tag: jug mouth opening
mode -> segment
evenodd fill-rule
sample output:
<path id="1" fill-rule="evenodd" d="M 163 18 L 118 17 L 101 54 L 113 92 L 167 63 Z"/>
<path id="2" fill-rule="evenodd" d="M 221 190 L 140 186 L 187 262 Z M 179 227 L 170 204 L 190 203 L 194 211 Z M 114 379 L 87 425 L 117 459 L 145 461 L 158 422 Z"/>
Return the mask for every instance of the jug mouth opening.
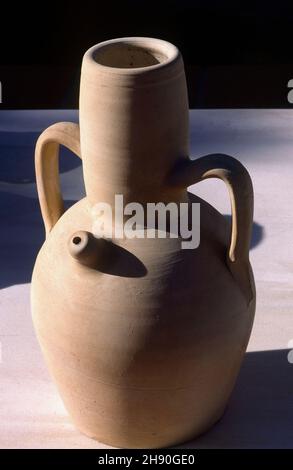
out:
<path id="1" fill-rule="evenodd" d="M 122 38 L 109 40 L 98 44 L 87 51 L 93 61 L 99 66 L 106 70 L 115 72 L 116 71 L 124 73 L 128 72 L 133 73 L 137 72 L 140 73 L 145 69 L 150 70 L 164 67 L 173 62 L 178 58 L 180 54 L 176 46 L 166 41 L 158 39 L 138 37 L 131 37 L 129 38 Z"/>

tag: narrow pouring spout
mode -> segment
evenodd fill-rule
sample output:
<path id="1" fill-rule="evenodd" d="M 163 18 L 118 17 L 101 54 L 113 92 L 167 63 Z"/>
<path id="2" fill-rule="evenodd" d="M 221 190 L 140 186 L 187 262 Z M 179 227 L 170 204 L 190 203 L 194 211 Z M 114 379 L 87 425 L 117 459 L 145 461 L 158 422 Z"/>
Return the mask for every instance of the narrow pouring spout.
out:
<path id="1" fill-rule="evenodd" d="M 68 242 L 68 246 L 69 252 L 73 258 L 77 260 L 80 263 L 88 267 L 92 268 L 96 268 L 100 263 L 106 255 L 105 250 L 107 242 L 104 238 L 97 238 L 91 233 L 87 231 L 78 231 L 73 234 L 70 238 Z"/>

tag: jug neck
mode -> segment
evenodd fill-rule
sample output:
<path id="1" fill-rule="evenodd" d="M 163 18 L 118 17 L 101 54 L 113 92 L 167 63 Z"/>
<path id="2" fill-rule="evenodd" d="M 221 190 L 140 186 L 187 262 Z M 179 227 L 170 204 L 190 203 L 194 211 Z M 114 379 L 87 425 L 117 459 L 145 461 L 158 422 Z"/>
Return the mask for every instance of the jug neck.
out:
<path id="1" fill-rule="evenodd" d="M 186 83 L 182 58 L 176 47 L 164 41 L 147 38 L 122 38 L 101 43 L 87 51 L 83 59 L 80 92 L 80 113 L 81 147 L 86 192 L 91 205 L 101 201 L 114 205 L 115 194 L 123 194 L 125 203 L 134 202 L 167 202 L 184 198 L 183 193 L 170 189 L 166 183 L 167 176 L 179 159 L 188 157 L 188 101 Z"/>

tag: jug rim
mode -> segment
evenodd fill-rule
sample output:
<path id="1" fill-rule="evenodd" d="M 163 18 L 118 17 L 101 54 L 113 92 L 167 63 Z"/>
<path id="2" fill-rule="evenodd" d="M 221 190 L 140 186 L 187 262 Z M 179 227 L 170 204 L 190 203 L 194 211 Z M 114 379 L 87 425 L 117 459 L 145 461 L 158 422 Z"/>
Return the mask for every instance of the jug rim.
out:
<path id="1" fill-rule="evenodd" d="M 178 61 L 181 56 L 179 49 L 176 46 L 169 42 L 161 39 L 146 37 L 122 37 L 103 41 L 93 46 L 86 51 L 84 55 L 84 60 L 89 61 L 102 72 L 107 73 L 123 75 L 140 75 L 150 71 L 153 71 L 167 68 L 171 65 Z M 113 50 L 118 46 L 128 46 L 146 53 L 150 55 L 154 59 L 154 63 L 150 65 L 130 66 L 122 66 L 109 65 L 102 62 L 100 54 L 103 52 Z"/>

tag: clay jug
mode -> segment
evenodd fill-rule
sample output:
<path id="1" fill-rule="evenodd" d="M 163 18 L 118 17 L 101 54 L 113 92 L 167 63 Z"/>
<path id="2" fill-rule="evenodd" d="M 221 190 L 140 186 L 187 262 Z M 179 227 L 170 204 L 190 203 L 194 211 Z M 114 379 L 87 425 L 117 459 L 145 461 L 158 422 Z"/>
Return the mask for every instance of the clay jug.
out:
<path id="1" fill-rule="evenodd" d="M 253 192 L 249 174 L 240 162 L 230 156 L 212 154 L 193 160 L 189 159 L 188 136 L 188 101 L 183 61 L 178 49 L 165 41 L 147 38 L 122 38 L 101 43 L 88 50 L 83 57 L 80 90 L 80 126 L 65 122 L 52 125 L 42 133 L 37 142 L 35 158 L 38 193 L 46 231 L 46 240 L 37 257 L 32 280 L 32 312 L 35 329 L 48 366 L 72 420 L 83 433 L 100 441 L 118 447 L 152 448 L 172 445 L 192 439 L 207 430 L 222 416 L 236 379 L 249 340 L 255 309 L 255 290 L 249 255 L 253 210 Z M 125 204 L 135 201 L 143 205 L 151 202 L 200 204 L 200 245 L 195 249 L 182 249 L 180 237 L 160 236 L 137 238 L 98 237 L 94 234 L 92 209 L 97 202 L 107 203 L 115 210 L 116 194 L 123 195 Z M 58 145 L 65 145 L 82 160 L 86 196 L 65 212 L 58 180 Z M 231 228 L 223 216 L 206 202 L 187 192 L 187 187 L 206 178 L 219 178 L 225 182 L 230 195 L 232 211 Z"/>

